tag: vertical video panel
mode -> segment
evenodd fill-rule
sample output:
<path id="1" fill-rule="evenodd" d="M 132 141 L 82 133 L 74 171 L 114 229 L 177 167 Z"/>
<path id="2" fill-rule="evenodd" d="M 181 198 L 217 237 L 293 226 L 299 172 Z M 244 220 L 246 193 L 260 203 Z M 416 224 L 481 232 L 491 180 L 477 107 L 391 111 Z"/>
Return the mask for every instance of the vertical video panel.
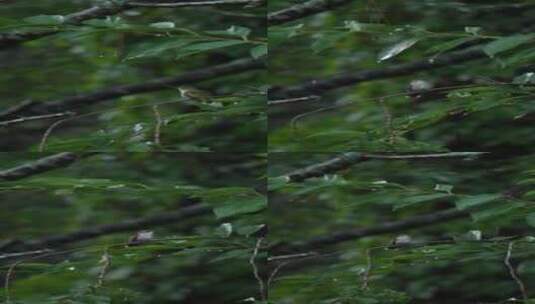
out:
<path id="1" fill-rule="evenodd" d="M 233 303 L 261 301 L 266 298 L 266 290 L 262 280 L 265 269 L 265 212 L 267 205 L 264 176 L 266 157 L 246 154 L 195 153 L 191 154 L 178 153 L 76 154 L 68 152 L 47 155 L 32 153 L 0 153 L 0 198 L 2 202 L 0 246 L 1 300 L 7 303 Z"/>

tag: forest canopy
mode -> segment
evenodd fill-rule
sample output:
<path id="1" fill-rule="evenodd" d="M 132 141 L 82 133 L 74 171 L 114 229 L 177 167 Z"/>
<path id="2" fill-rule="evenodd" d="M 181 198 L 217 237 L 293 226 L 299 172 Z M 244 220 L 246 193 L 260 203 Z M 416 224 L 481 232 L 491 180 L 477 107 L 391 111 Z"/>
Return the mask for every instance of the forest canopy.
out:
<path id="1" fill-rule="evenodd" d="M 7 304 L 60 303 L 180 303 L 189 304 L 234 303 L 284 304 L 476 304 L 535 303 L 535 139 L 533 135 L 535 83 L 535 5 L 534 1 L 338 0 L 48 0 L 38 1 L 0 1 L 0 156 L 0 278 L 0 302 Z"/>

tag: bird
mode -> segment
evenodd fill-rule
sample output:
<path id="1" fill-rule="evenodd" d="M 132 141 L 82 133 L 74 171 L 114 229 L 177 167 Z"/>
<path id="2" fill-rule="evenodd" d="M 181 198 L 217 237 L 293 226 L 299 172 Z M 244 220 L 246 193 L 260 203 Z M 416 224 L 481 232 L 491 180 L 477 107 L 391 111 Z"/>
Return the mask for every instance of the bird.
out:
<path id="1" fill-rule="evenodd" d="M 150 241 L 154 239 L 154 232 L 152 231 L 146 230 L 137 231 L 134 235 L 129 238 L 126 245 L 127 247 L 132 246 L 136 246 L 141 245 Z"/>
<path id="2" fill-rule="evenodd" d="M 195 103 L 207 104 L 213 107 L 223 107 L 222 103 L 214 100 L 212 95 L 208 92 L 196 88 L 191 86 L 179 86 L 178 89 L 180 93 L 182 98 Z"/>
<path id="3" fill-rule="evenodd" d="M 181 95 L 181 97 L 189 100 L 203 102 L 209 102 L 211 99 L 210 93 L 207 92 L 196 88 L 191 86 L 180 86 L 182 87 L 178 87 L 178 89 Z"/>

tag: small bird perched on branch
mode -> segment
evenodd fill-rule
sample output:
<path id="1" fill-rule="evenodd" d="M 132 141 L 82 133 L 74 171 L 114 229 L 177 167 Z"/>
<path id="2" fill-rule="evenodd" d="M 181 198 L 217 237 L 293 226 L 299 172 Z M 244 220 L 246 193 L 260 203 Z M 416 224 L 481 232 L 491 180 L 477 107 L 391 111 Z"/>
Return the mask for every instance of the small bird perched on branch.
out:
<path id="1" fill-rule="evenodd" d="M 205 102 L 210 101 L 211 98 L 210 93 L 207 92 L 193 87 L 191 86 L 180 86 L 182 87 L 178 87 L 178 89 L 180 93 L 182 98 L 188 99 L 196 101 Z"/>
<path id="2" fill-rule="evenodd" d="M 128 247 L 141 245 L 150 241 L 154 239 L 154 232 L 152 231 L 146 230 L 142 230 L 137 232 L 132 236 L 128 239 L 126 246 Z"/>
<path id="3" fill-rule="evenodd" d="M 223 105 L 219 102 L 214 101 L 210 93 L 190 86 L 182 86 L 178 88 L 178 89 L 181 95 L 181 97 L 190 101 L 197 102 L 204 104 L 206 104 L 217 107 L 221 107 Z"/>

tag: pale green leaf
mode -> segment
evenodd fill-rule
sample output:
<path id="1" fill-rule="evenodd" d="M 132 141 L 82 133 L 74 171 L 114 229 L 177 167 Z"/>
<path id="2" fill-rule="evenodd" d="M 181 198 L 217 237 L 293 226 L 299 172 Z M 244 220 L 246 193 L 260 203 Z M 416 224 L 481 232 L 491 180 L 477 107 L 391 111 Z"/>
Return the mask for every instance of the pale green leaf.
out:
<path id="1" fill-rule="evenodd" d="M 28 17 L 23 19 L 23 21 L 33 24 L 40 25 L 60 25 L 64 23 L 65 21 L 65 17 L 61 15 L 38 15 L 36 16 Z"/>
<path id="2" fill-rule="evenodd" d="M 378 56 L 378 61 L 381 62 L 396 56 L 414 45 L 420 40 L 416 38 L 411 38 L 402 41 L 380 52 Z"/>
<path id="3" fill-rule="evenodd" d="M 490 57 L 493 57 L 498 54 L 515 48 L 521 45 L 529 42 L 534 40 L 535 34 L 523 34 L 521 35 L 517 35 L 500 38 L 494 41 L 489 43 L 483 47 L 483 51 Z"/>
<path id="4" fill-rule="evenodd" d="M 267 45 L 263 44 L 255 47 L 250 50 L 250 53 L 253 58 L 257 59 L 266 55 L 267 55 L 268 51 L 268 49 Z"/>
<path id="5" fill-rule="evenodd" d="M 503 196 L 500 194 L 482 194 L 478 195 L 474 195 L 468 196 L 463 197 L 456 201 L 456 207 L 461 210 L 464 210 L 492 202 L 498 199 Z"/>

